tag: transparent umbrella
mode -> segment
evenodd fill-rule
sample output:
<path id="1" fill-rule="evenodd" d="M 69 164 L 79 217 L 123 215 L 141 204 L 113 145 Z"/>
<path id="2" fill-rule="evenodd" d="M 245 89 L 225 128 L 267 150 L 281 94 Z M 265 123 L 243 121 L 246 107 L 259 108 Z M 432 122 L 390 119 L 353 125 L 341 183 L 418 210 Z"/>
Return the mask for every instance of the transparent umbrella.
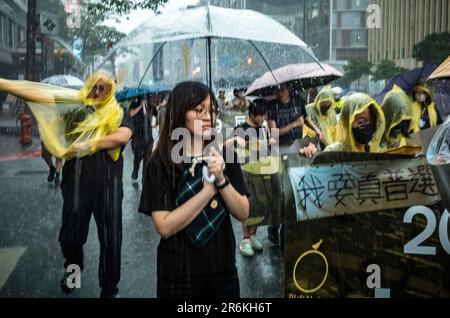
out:
<path id="1" fill-rule="evenodd" d="M 206 5 L 182 10 L 153 17 L 139 26 L 115 47 L 97 68 L 106 68 L 110 66 L 112 71 L 122 68 L 127 69 L 130 74 L 125 82 L 127 86 L 144 84 L 150 85 L 160 81 L 171 86 L 182 80 L 194 79 L 203 81 L 214 89 L 213 84 L 221 84 L 225 78 L 228 87 L 233 87 L 233 78 L 240 82 L 244 78 L 251 82 L 269 70 L 289 64 L 311 62 L 320 64 L 309 47 L 299 38 L 280 23 L 263 14 L 250 10 L 229 9 Z"/>
<path id="2" fill-rule="evenodd" d="M 53 75 L 42 80 L 42 83 L 62 87 L 77 89 L 79 89 L 84 86 L 84 82 L 78 78 L 74 76 L 70 75 Z"/>

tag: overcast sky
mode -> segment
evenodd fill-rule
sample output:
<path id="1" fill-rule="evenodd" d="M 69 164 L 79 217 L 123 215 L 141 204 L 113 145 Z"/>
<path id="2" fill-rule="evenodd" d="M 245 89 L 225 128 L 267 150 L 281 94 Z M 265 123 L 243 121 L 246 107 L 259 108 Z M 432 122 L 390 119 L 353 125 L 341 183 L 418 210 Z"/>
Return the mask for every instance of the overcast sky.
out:
<path id="1" fill-rule="evenodd" d="M 120 31 L 127 34 L 131 32 L 132 30 L 143 22 L 155 15 L 151 10 L 140 10 L 133 12 L 129 15 L 120 19 L 121 23 L 117 24 L 116 21 L 110 21 L 105 24 L 110 26 L 114 26 Z M 169 0 L 161 10 L 160 8 L 161 14 L 177 10 L 184 8 L 188 6 L 197 4 L 200 0 Z M 128 17 L 129 19 L 125 18 Z"/>

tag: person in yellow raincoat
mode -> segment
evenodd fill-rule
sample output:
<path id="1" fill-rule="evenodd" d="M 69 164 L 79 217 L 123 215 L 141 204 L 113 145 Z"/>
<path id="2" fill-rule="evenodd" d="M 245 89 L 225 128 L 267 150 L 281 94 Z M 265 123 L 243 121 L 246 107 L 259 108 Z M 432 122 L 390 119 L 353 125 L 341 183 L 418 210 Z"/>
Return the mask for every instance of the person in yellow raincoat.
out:
<path id="1" fill-rule="evenodd" d="M 433 96 L 431 89 L 424 84 L 419 84 L 413 88 L 413 102 L 412 106 L 413 118 L 412 126 L 415 133 L 425 129 L 434 127 L 441 123 L 442 121 L 436 109 Z"/>
<path id="2" fill-rule="evenodd" d="M 385 116 L 386 123 L 386 127 L 381 144 L 382 148 L 386 150 L 398 148 L 407 145 L 406 140 L 413 131 L 411 124 L 413 119 L 412 107 L 411 102 L 408 96 L 401 88 L 396 85 L 394 85 L 393 89 L 386 95 L 381 106 Z"/>
<path id="3" fill-rule="evenodd" d="M 118 293 L 118 283 L 120 279 L 122 230 L 122 208 L 123 188 L 122 183 L 123 165 L 122 150 L 132 135 L 132 124 L 115 99 L 116 84 L 107 73 L 99 72 L 89 77 L 80 91 L 37 83 L 24 81 L 11 81 L 0 79 L 0 89 L 26 100 L 37 121 L 41 139 L 45 146 L 53 155 L 66 160 L 63 169 L 61 186 L 63 199 L 62 224 L 59 236 L 59 240 L 65 261 L 65 268 L 73 264 L 83 270 L 83 246 L 87 240 L 90 219 L 93 213 L 97 225 L 98 237 L 100 244 L 100 261 L 98 270 L 102 297 L 116 297 Z M 62 290 L 67 293 L 74 291 L 66 284 L 69 273 L 65 272 L 61 284 Z"/>
<path id="4" fill-rule="evenodd" d="M 306 109 L 308 116 L 317 127 L 323 132 L 324 138 L 321 143 L 323 143 L 324 148 L 328 145 L 335 143 L 335 137 L 337 121 L 335 112 L 332 106 L 334 101 L 333 94 L 331 86 L 324 86 L 318 94 L 315 99 L 314 103 L 307 105 Z M 316 134 L 312 130 L 305 126 L 304 133 L 304 137 L 308 136 L 312 138 L 316 137 Z"/>
<path id="5" fill-rule="evenodd" d="M 343 89 L 340 87 L 333 87 L 332 92 L 333 90 L 333 96 L 334 100 L 333 107 L 336 114 L 340 114 L 341 113 L 344 102 L 343 98 L 342 100 Z"/>
<path id="6" fill-rule="evenodd" d="M 385 130 L 385 119 L 384 114 L 381 108 L 374 99 L 367 95 L 362 93 L 355 93 L 346 100 L 342 109 L 341 116 L 339 120 L 337 131 L 337 142 L 328 146 L 324 151 L 333 152 L 380 152 L 380 143 Z"/>

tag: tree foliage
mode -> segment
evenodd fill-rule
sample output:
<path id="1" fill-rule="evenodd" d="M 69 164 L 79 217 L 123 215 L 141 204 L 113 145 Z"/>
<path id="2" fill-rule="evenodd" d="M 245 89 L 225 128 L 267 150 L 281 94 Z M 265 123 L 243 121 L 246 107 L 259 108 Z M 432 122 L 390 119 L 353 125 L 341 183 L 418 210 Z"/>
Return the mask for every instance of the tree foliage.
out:
<path id="1" fill-rule="evenodd" d="M 443 33 L 434 33 L 429 35 L 421 42 L 415 45 L 413 51 L 413 57 L 421 61 L 425 64 L 433 64 L 438 65 L 442 63 L 450 54 L 450 32 L 445 32 Z"/>
<path id="2" fill-rule="evenodd" d="M 390 60 L 382 60 L 376 65 L 375 66 L 372 72 L 372 81 L 379 81 L 383 80 L 386 81 L 390 79 L 394 76 L 399 73 L 404 69 L 401 68 L 396 66 L 395 62 Z"/>
<path id="3" fill-rule="evenodd" d="M 355 59 L 357 60 L 349 60 L 345 66 L 344 64 L 344 73 L 345 71 L 344 78 L 345 80 L 350 83 L 356 81 L 358 81 L 358 89 L 359 87 L 359 80 L 360 80 L 362 76 L 371 74 L 371 70 L 373 65 L 370 61 L 359 59 Z"/>
<path id="4" fill-rule="evenodd" d="M 88 10 L 90 14 L 97 15 L 106 15 L 104 16 L 116 15 L 121 16 L 130 13 L 131 10 L 142 9 L 149 9 L 155 12 L 159 11 L 157 10 L 169 0 L 99 0 L 94 1 L 90 0 L 92 1 L 88 1 Z"/>

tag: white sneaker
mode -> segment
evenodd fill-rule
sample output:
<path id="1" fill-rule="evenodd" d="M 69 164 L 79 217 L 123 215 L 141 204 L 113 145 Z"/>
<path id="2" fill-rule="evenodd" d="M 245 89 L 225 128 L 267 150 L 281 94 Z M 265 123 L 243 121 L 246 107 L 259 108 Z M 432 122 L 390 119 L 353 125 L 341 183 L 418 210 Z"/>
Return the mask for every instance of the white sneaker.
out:
<path id="1" fill-rule="evenodd" d="M 256 236 L 257 235 L 252 235 L 250 239 L 253 250 L 258 251 L 262 251 L 263 247 L 262 243 L 260 242 Z"/>
<path id="2" fill-rule="evenodd" d="M 245 239 L 239 244 L 239 248 L 240 250 L 242 255 L 247 256 L 252 256 L 254 255 L 254 251 L 252 247 L 252 243 L 251 243 L 250 239 Z"/>

